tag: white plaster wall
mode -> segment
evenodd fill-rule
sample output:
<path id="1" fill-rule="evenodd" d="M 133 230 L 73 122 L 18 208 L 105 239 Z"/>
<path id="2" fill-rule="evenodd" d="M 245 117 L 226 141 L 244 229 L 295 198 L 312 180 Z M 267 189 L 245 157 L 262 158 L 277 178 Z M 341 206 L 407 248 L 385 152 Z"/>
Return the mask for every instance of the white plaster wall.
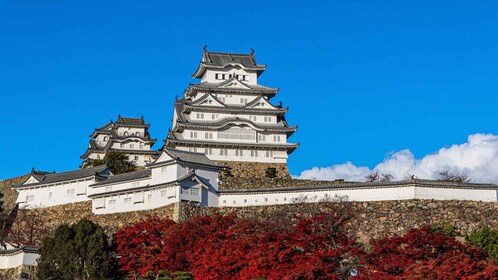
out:
<path id="1" fill-rule="evenodd" d="M 318 201 L 327 197 L 332 198 L 335 196 L 347 196 L 349 201 L 367 201 L 390 200 L 398 200 L 409 199 L 414 196 L 414 187 L 401 187 L 397 188 L 372 189 L 344 190 L 332 190 L 334 189 L 311 191 L 279 192 L 270 192 L 250 194 L 220 194 L 219 199 L 219 207 L 233 207 L 256 206 L 288 204 L 293 203 L 294 200 L 299 198 L 306 197 L 312 201 Z"/>
<path id="2" fill-rule="evenodd" d="M 178 164 L 175 163 L 173 164 L 158 166 L 152 166 L 151 171 L 152 177 L 150 181 L 150 185 L 154 185 L 166 182 L 171 182 L 177 179 L 178 173 Z M 164 171 L 165 171 L 163 174 L 163 167 L 166 167 Z"/>
<path id="3" fill-rule="evenodd" d="M 201 80 L 203 82 L 216 83 L 220 83 L 224 81 L 229 79 L 227 74 L 233 74 L 246 75 L 246 81 L 242 81 L 243 83 L 250 84 L 252 85 L 257 84 L 257 76 L 256 72 L 248 71 L 247 71 L 243 69 L 239 66 L 228 66 L 224 68 L 226 69 L 208 69 L 205 73 Z M 218 79 L 217 80 L 215 75 L 216 73 L 223 74 L 225 74 L 225 80 Z"/>
<path id="4" fill-rule="evenodd" d="M 134 211 L 138 211 L 154 209 L 178 202 L 180 201 L 179 196 L 180 186 L 170 186 L 168 187 L 164 187 L 151 190 L 142 190 L 131 193 L 110 195 L 105 197 L 104 208 L 96 208 L 97 203 L 95 202 L 100 198 L 92 198 L 92 210 L 94 214 L 101 214 L 120 213 Z M 134 202 L 135 194 L 143 195 L 143 202 Z M 131 199 L 128 203 L 124 199 Z M 110 203 L 113 199 L 114 203 Z"/>
<path id="5" fill-rule="evenodd" d="M 258 156 L 251 157 L 251 150 L 243 149 L 242 156 L 237 156 L 235 149 L 227 149 L 227 155 L 220 155 L 220 148 L 211 148 L 212 154 L 209 153 L 209 148 L 194 148 L 178 146 L 177 145 L 176 149 L 195 152 L 205 153 L 208 158 L 212 160 L 231 161 L 257 162 L 268 163 L 285 163 L 288 157 L 287 152 L 285 151 L 273 151 L 273 158 L 270 153 L 269 157 L 266 156 L 266 151 L 262 150 L 258 150 Z"/>
<path id="6" fill-rule="evenodd" d="M 128 132 L 128 136 L 129 136 L 138 132 L 142 138 L 144 135 L 145 129 L 143 128 L 124 127 L 123 127 L 121 126 L 117 128 L 117 134 L 120 136 L 124 136 L 124 132 Z"/>
<path id="7" fill-rule="evenodd" d="M 94 179 L 88 179 L 84 180 L 81 180 L 64 183 L 28 188 L 16 189 L 19 193 L 16 203 L 20 203 L 20 207 L 25 208 L 40 208 L 85 201 L 89 200 L 87 196 L 89 188 L 88 185 L 95 183 Z M 34 196 L 34 200 L 28 202 L 26 198 L 32 195 Z M 74 194 L 68 194 L 68 190 L 70 190 L 74 189 Z"/>
<path id="8" fill-rule="evenodd" d="M 248 132 L 242 135 L 248 135 L 252 134 L 251 139 L 241 139 L 223 138 L 219 135 L 219 131 L 214 131 L 186 129 L 182 133 L 183 139 L 194 140 L 208 140 L 211 142 L 221 142 L 244 143 L 260 143 L 279 144 L 283 144 L 287 143 L 287 138 L 285 133 L 268 133 L 256 131 L 249 127 L 245 126 L 241 128 Z M 239 134 L 237 130 L 232 130 L 227 133 Z"/>
<path id="9" fill-rule="evenodd" d="M 193 120 L 197 122 L 213 122 L 228 118 L 233 119 L 234 117 L 238 117 L 242 120 L 248 120 L 255 123 L 260 124 L 276 124 L 277 119 L 275 115 L 251 114 L 229 114 L 217 112 L 193 111 L 191 113 L 186 115 L 187 120 Z M 200 115 L 199 116 L 196 114 L 203 114 L 202 116 Z M 266 116 L 266 121 L 265 119 Z"/>
<path id="10" fill-rule="evenodd" d="M 139 179 L 141 180 L 127 181 L 114 184 L 101 185 L 97 186 L 93 186 L 91 187 L 91 191 L 92 195 L 106 192 L 117 191 L 123 191 L 134 188 L 150 185 L 150 179 Z"/>
<path id="11" fill-rule="evenodd" d="M 243 194 L 245 193 L 235 194 L 219 194 L 219 207 L 233 207 L 256 206 L 287 204 L 291 203 L 298 198 L 307 197 L 312 201 L 318 201 L 326 197 L 343 196 L 347 196 L 349 201 L 381 201 L 398 200 L 421 199 L 450 200 L 466 200 L 490 202 L 497 202 L 497 190 L 457 189 L 430 188 L 410 186 L 399 186 L 401 187 L 386 188 L 362 189 L 336 190 L 332 189 L 311 191 L 313 190 L 308 190 L 289 192 L 276 192 L 270 191 L 266 192 Z"/>
<path id="12" fill-rule="evenodd" d="M 0 255 L 0 269 L 3 269 L 16 268 L 22 265 L 25 265 L 36 266 L 37 262 L 36 260 L 41 256 L 35 253 L 27 253 L 20 251 L 14 253 L 6 255 Z"/>
<path id="13" fill-rule="evenodd" d="M 497 196 L 498 194 L 498 190 L 488 190 L 466 189 L 460 189 L 458 190 L 446 188 L 426 188 L 417 187 L 415 190 L 415 198 L 420 199 L 431 199 L 436 198 L 442 200 L 467 200 L 489 202 L 498 202 Z"/>

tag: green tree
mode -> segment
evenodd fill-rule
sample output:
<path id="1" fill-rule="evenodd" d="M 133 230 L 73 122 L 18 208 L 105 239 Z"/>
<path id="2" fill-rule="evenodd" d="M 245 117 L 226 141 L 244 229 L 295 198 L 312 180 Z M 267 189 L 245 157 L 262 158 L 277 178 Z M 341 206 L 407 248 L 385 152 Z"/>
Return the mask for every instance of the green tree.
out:
<path id="1" fill-rule="evenodd" d="M 136 170 L 136 166 L 134 162 L 130 161 L 129 160 L 127 155 L 121 152 L 117 151 L 111 151 L 106 154 L 106 156 L 101 160 L 98 159 L 91 162 L 91 166 L 96 166 L 106 164 L 109 168 L 113 174 L 119 174 L 131 172 Z"/>
<path id="2" fill-rule="evenodd" d="M 487 226 L 466 236 L 466 240 L 474 244 L 475 246 L 480 247 L 487 253 L 489 257 L 495 259 L 496 264 L 498 264 L 498 228 L 491 228 Z"/>
<path id="3" fill-rule="evenodd" d="M 49 237 L 45 239 L 42 246 L 39 251 L 40 257 L 38 260 L 37 275 L 39 279 L 78 280 L 96 280 L 115 279 L 118 273 L 115 264 L 115 260 L 110 243 L 102 227 L 88 220 L 84 219 L 73 225 L 64 224 L 58 227 L 53 237 Z"/>

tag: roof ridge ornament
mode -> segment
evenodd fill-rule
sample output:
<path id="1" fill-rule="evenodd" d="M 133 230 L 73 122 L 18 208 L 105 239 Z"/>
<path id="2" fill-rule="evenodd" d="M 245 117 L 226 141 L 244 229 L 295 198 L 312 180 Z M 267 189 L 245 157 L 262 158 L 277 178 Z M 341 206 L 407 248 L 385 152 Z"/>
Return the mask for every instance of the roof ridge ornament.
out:
<path id="1" fill-rule="evenodd" d="M 207 48 L 208 46 L 206 43 L 203 48 L 203 51 L 206 52 L 207 52 Z"/>
<path id="2" fill-rule="evenodd" d="M 255 51 L 253 48 L 250 48 L 251 52 L 251 53 L 249 54 L 254 55 Z"/>

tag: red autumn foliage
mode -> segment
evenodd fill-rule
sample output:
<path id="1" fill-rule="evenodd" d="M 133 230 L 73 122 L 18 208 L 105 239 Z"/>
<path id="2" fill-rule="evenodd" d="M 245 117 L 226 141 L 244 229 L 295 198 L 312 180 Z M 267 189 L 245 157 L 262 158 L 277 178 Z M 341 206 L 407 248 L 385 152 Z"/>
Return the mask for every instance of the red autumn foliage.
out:
<path id="1" fill-rule="evenodd" d="M 418 229 L 413 229 L 403 236 L 388 237 L 372 242 L 373 250 L 363 257 L 363 267 L 360 271 L 361 278 L 370 279 L 494 279 L 498 278 L 498 267 L 489 260 L 483 251 L 468 244 L 459 243 L 455 238 L 438 233 L 434 233 L 430 227 L 425 227 Z"/>
<path id="2" fill-rule="evenodd" d="M 372 250 L 367 253 L 358 248 L 357 244 L 350 238 L 344 228 L 347 219 L 343 219 L 332 212 L 314 216 L 310 218 L 301 218 L 295 226 L 283 227 L 279 223 L 250 219 L 243 219 L 233 215 L 223 216 L 219 215 L 194 217 L 182 223 L 175 223 L 170 220 L 151 219 L 128 227 L 121 228 L 115 235 L 117 253 L 120 257 L 119 264 L 125 273 L 136 277 L 161 270 L 191 272 L 196 279 L 344 279 L 349 278 L 361 280 L 366 279 L 493 279 L 498 276 L 498 267 L 491 262 L 481 250 L 459 242 L 454 238 L 433 232 L 429 227 L 411 230 L 405 235 L 385 238 L 372 242 Z M 358 276 L 352 276 L 353 272 L 358 272 Z"/>

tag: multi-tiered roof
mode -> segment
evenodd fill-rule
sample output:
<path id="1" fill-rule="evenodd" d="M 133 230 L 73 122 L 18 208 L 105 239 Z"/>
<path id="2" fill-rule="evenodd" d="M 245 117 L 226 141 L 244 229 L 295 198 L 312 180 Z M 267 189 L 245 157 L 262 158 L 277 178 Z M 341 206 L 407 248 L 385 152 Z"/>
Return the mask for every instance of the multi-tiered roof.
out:
<path id="1" fill-rule="evenodd" d="M 264 86 L 257 83 L 257 78 L 266 70 L 266 65 L 257 64 L 254 55 L 254 50 L 249 54 L 241 54 L 214 52 L 207 51 L 204 47 L 201 62 L 192 77 L 201 79 L 200 83 L 190 85 L 184 92 L 184 97 L 175 101 L 174 111 L 173 126 L 165 142 L 166 146 L 192 150 L 206 153 L 210 158 L 218 160 L 241 161 L 248 161 L 285 162 L 287 155 L 297 148 L 298 144 L 287 143 L 287 139 L 297 130 L 297 126 L 289 126 L 285 118 L 288 108 L 283 107 L 281 103 L 276 106 L 269 101 L 278 93 L 279 89 Z M 258 152 L 262 153 L 266 158 L 262 158 Z"/>
<path id="2" fill-rule="evenodd" d="M 152 160 L 153 156 L 158 153 L 150 148 L 155 144 L 156 140 L 151 138 L 148 131 L 150 124 L 144 122 L 144 118 L 130 118 L 118 116 L 116 122 L 111 121 L 103 126 L 94 130 L 90 136 L 89 147 L 81 157 L 84 161 L 83 166 L 96 159 L 103 159 L 106 154 L 110 151 L 119 151 L 128 155 L 131 161 L 135 161 L 139 165 L 144 165 Z"/>

